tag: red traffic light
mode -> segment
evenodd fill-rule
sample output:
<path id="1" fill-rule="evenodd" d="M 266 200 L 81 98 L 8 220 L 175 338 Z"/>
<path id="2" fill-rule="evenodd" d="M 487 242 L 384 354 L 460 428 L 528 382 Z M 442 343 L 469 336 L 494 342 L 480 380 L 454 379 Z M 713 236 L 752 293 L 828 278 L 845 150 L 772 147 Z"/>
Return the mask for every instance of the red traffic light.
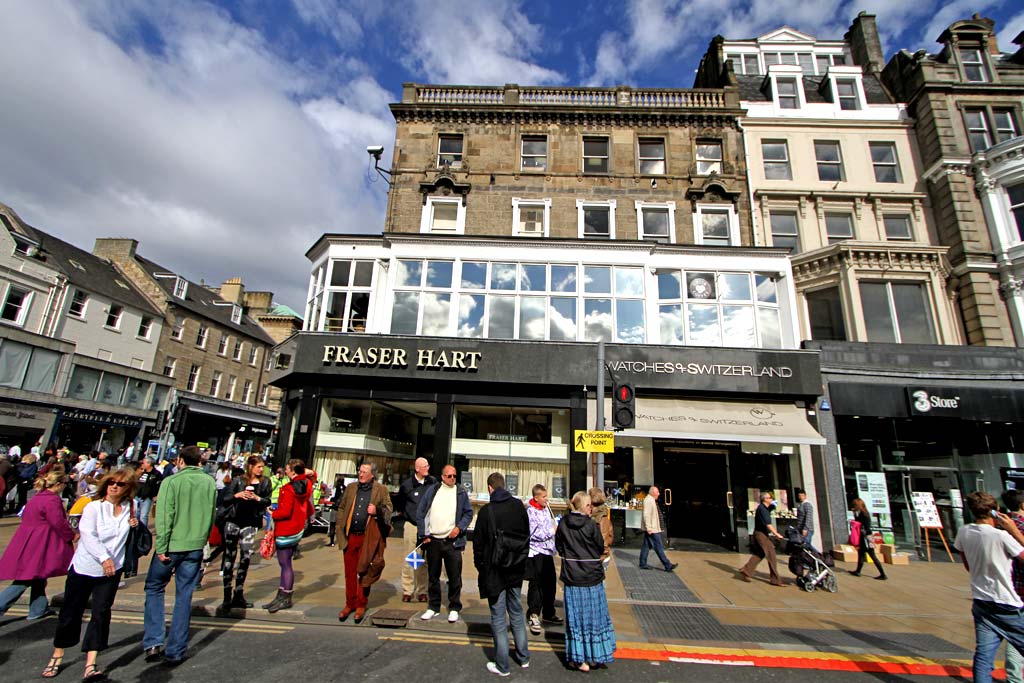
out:
<path id="1" fill-rule="evenodd" d="M 631 386 L 627 385 L 619 385 L 616 389 L 618 401 L 623 403 L 631 401 L 633 398 L 633 390 Z"/>

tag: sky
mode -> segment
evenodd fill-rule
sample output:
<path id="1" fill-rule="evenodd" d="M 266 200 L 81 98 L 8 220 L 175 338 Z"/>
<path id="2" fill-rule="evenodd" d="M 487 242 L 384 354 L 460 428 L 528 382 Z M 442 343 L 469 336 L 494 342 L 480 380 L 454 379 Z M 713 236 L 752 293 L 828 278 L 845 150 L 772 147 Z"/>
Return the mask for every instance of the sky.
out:
<path id="1" fill-rule="evenodd" d="M 88 250 L 99 236 L 134 237 L 144 256 L 195 281 L 217 284 L 240 275 L 248 289 L 274 291 L 276 301 L 303 311 L 310 266 L 304 252 L 324 233 L 379 233 L 383 225 L 387 185 L 369 171 L 367 145 L 383 144 L 390 159 L 395 127 L 387 104 L 400 100 L 402 82 L 590 86 L 692 87 L 695 68 L 714 35 L 749 39 L 785 24 L 824 39 L 840 39 L 859 10 L 876 14 L 886 59 L 900 49 L 936 51 L 935 40 L 947 25 L 977 12 L 996 20 L 1000 48 L 1009 53 L 1017 48 L 1010 41 L 1024 29 L 1024 7 L 1016 0 L 752 0 L 642 0 L 521 2 L 516 0 L 396 0 L 390 3 L 323 0 L 173 0 L 6 0 L 0 30 L 0 199 L 30 224 Z"/>

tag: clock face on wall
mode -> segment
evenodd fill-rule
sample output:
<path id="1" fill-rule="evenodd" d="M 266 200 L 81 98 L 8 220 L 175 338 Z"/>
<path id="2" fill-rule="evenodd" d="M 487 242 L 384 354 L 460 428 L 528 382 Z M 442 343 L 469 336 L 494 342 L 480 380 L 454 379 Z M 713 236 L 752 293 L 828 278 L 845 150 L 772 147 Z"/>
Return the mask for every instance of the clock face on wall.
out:
<path id="1" fill-rule="evenodd" d="M 709 273 L 695 273 L 689 276 L 687 285 L 686 287 L 691 299 L 714 299 L 715 295 L 714 276 Z"/>

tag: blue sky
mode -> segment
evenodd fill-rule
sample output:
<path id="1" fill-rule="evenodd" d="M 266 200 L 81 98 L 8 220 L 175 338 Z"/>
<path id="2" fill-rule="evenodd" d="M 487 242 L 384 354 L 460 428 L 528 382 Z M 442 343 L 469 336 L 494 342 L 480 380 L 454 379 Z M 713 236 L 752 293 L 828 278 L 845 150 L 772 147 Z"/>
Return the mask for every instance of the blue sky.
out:
<path id="1" fill-rule="evenodd" d="M 1010 40 L 1024 29 L 1024 8 L 1015 0 L 870 0 L 864 3 L 835 0 L 649 0 L 553 2 L 410 0 L 386 4 L 307 0 L 245 0 L 152 2 L 145 0 L 28 0 L 9 4 L 0 27 L 0 80 L 4 85 L 0 119 L 0 199 L 32 224 L 88 249 L 96 236 L 130 236 L 139 239 L 143 254 L 196 280 L 219 281 L 242 275 L 248 288 L 274 290 L 278 300 L 302 311 L 309 268 L 303 253 L 324 232 L 378 232 L 382 225 L 387 186 L 367 175 L 367 144 L 385 144 L 389 158 L 394 129 L 387 103 L 399 100 L 402 82 L 480 84 L 615 85 L 690 87 L 698 60 L 715 33 L 731 38 L 753 37 L 785 24 L 823 38 L 840 39 L 858 10 L 876 14 L 887 58 L 900 48 L 934 50 L 935 39 L 948 24 L 979 12 L 996 20 L 1002 50 L 1016 50 Z"/>

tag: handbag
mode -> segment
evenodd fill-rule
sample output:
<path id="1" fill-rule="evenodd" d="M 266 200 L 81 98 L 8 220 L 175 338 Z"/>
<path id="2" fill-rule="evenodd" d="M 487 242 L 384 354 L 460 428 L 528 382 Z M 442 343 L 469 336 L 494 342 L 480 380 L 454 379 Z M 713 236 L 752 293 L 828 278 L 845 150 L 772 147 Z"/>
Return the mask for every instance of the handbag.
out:
<path id="1" fill-rule="evenodd" d="M 265 559 L 269 559 L 273 556 L 276 549 L 276 536 L 273 528 L 268 528 L 260 543 L 260 555 Z"/>
<path id="2" fill-rule="evenodd" d="M 862 526 L 860 522 L 854 519 L 850 524 L 851 532 L 850 530 L 849 544 L 859 548 L 861 538 L 861 530 Z"/>
<path id="3" fill-rule="evenodd" d="M 153 537 L 147 525 L 138 519 L 138 524 L 130 530 L 129 540 L 135 553 L 136 557 L 143 557 L 147 555 L 151 552 L 153 545 Z M 130 509 L 132 518 L 137 519 L 134 510 L 134 501 Z"/>

